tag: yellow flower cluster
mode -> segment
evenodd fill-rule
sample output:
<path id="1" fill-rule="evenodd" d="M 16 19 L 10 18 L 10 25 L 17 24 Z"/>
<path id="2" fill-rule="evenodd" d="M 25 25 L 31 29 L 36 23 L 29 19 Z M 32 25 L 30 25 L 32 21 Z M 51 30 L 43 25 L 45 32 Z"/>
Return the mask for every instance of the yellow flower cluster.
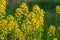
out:
<path id="1" fill-rule="evenodd" d="M 4 34 L 6 34 L 6 28 L 5 27 L 7 23 L 7 20 L 3 19 L 5 18 L 5 14 L 6 4 L 6 0 L 0 0 L 0 40 L 4 40 L 5 36 L 4 38 Z"/>
<path id="2" fill-rule="evenodd" d="M 59 40 L 57 38 L 53 38 L 53 40 Z"/>
<path id="3" fill-rule="evenodd" d="M 8 15 L 6 19 L 4 19 L 0 20 L 0 30 L 2 33 L 0 35 L 3 34 L 4 39 L 5 38 L 4 35 L 7 35 L 11 33 L 11 31 L 19 27 L 16 21 L 15 21 L 13 16 L 12 15 Z M 2 36 L 1 35 L 1 37 L 2 37 Z M 3 40 L 3 39 L 2 38 L 2 40 Z"/>
<path id="4" fill-rule="evenodd" d="M 38 5 L 34 5 L 33 8 L 33 10 L 34 14 L 31 15 L 34 16 L 33 19 L 37 19 L 33 21 L 36 21 L 37 26 L 38 24 L 42 25 L 44 25 L 43 22 L 44 24 L 44 20 L 43 17 L 44 19 L 44 14 L 45 12 L 41 9 L 40 9 Z M 33 15 L 35 14 L 35 16 Z M 36 9 L 35 10 L 35 8 L 36 8 Z"/>
<path id="5" fill-rule="evenodd" d="M 0 20 L 1 18 L 0 23 L 0 40 L 4 40 L 7 39 L 8 40 L 8 39 L 7 35 L 8 37 L 10 33 L 11 34 L 13 31 L 13 35 L 15 39 L 16 40 L 42 40 L 41 36 L 42 37 L 43 36 L 44 26 L 44 14 L 45 14 L 44 10 L 39 7 L 38 5 L 34 5 L 32 11 L 30 11 L 32 12 L 28 11 L 28 5 L 27 7 L 26 3 L 22 3 L 19 8 L 16 9 L 16 12 L 14 16 L 10 15 L 10 14 L 5 18 L 4 19 L 5 15 L 6 4 L 6 0 L 0 0 L 0 9 L 1 7 L 0 12 Z M 55 35 L 55 33 L 56 27 L 52 25 L 51 25 L 48 30 L 48 35 L 51 36 Z M 58 5 L 56 8 L 57 13 L 60 13 L 60 9 L 58 8 L 60 8 Z M 53 38 L 53 40 L 59 40 L 57 38 Z M 38 34 L 39 37 L 37 37 Z M 3 2 L 4 2 L 4 3 L 3 4 Z M 24 22 L 21 22 L 22 21 Z M 19 23 L 20 23 L 20 24 L 19 25 Z"/>
<path id="6" fill-rule="evenodd" d="M 8 15 L 6 19 L 7 19 L 8 22 L 7 27 L 9 32 L 13 30 L 14 29 L 19 27 L 16 21 L 15 19 L 14 21 L 14 17 L 12 15 Z"/>
<path id="7" fill-rule="evenodd" d="M 34 5 L 33 8 L 33 12 L 39 12 L 37 11 L 41 10 L 38 5 Z"/>
<path id="8" fill-rule="evenodd" d="M 0 36 L 0 39 L 3 40 L 4 40 L 4 36 L 6 33 L 7 35 L 7 30 L 6 26 L 7 24 L 7 20 L 3 19 L 1 20 L 0 21 L 0 35 L 4 35 L 3 36 Z"/>
<path id="9" fill-rule="evenodd" d="M 19 40 L 25 40 L 23 33 L 19 28 L 16 28 L 14 31 L 14 35 L 17 40 L 19 37 Z"/>
<path id="10" fill-rule="evenodd" d="M 56 11 L 59 15 L 60 13 L 60 6 L 58 4 L 56 7 Z"/>
<path id="11" fill-rule="evenodd" d="M 48 34 L 50 36 L 54 36 L 55 34 L 56 27 L 52 25 L 49 27 Z"/>
<path id="12" fill-rule="evenodd" d="M 7 29 L 6 30 L 7 20 L 3 19 L 0 21 L 0 26 L 2 30 L 4 30 L 5 33 Z"/>
<path id="13" fill-rule="evenodd" d="M 14 20 L 12 20 L 8 21 L 7 19 L 3 19 L 2 18 L 1 23 L 0 25 L 3 31 L 6 32 L 5 34 L 7 34 L 7 32 L 10 33 L 13 29 L 18 27 L 18 25 L 16 21 Z"/>
<path id="14" fill-rule="evenodd" d="M 0 34 L 0 40 L 4 40 L 4 35 L 2 34 Z"/>
<path id="15" fill-rule="evenodd" d="M 26 3 L 22 3 L 20 6 L 20 8 L 23 10 L 21 11 L 28 12 L 28 5 L 27 7 Z"/>
<path id="16" fill-rule="evenodd" d="M 14 30 L 14 35 L 17 40 L 19 38 L 20 40 L 26 40 L 26 38 L 28 38 L 28 40 L 31 39 L 32 37 L 30 37 L 30 34 L 32 36 L 32 34 L 35 35 L 36 35 L 35 32 L 38 33 L 36 31 L 38 31 L 38 29 L 40 34 L 42 34 L 44 30 L 43 30 L 43 26 L 44 26 L 44 14 L 45 12 L 42 9 L 40 9 L 38 5 L 35 5 L 33 6 L 33 11 L 31 12 L 28 11 L 28 6 L 26 5 L 26 3 L 22 3 L 19 8 L 16 9 L 15 17 L 12 16 L 12 15 L 9 14 L 8 16 L 6 17 L 6 19 L 4 17 L 5 17 L 6 2 L 5 2 L 6 0 L 2 0 L 0 1 L 0 5 L 2 5 L 0 6 L 1 9 L 0 9 L 0 16 L 1 18 L 0 18 L 1 20 L 0 20 L 0 29 L 3 32 L 3 37 L 4 37 L 4 35 L 7 35 L 11 33 L 12 30 Z M 18 25 L 18 23 L 20 23 L 22 19 L 25 22 L 21 23 L 21 26 Z M 3 1 L 4 3 L 2 3 Z M 24 20 L 24 19 L 26 19 Z M 17 22 L 19 22 L 17 23 Z M 21 28 L 19 29 L 19 28 Z M 31 33 L 31 32 L 33 32 Z M 17 20 L 17 21 L 16 21 Z M 1 34 L 0 34 L 1 35 Z M 28 35 L 28 36 L 27 35 Z M 41 35 L 40 36 L 41 36 Z M 2 36 L 1 37 L 2 37 Z"/>
<path id="17" fill-rule="evenodd" d="M 0 0 L 0 21 L 2 17 L 3 19 L 5 16 L 4 17 L 5 13 L 6 5 L 6 0 Z"/>
<path id="18" fill-rule="evenodd" d="M 20 20 L 23 16 L 27 16 L 28 10 L 28 5 L 27 7 L 26 3 L 22 3 L 19 8 L 16 9 L 15 18 L 15 19 Z"/>
<path id="19" fill-rule="evenodd" d="M 6 8 L 6 0 L 0 0 L 0 12 L 4 12 Z"/>
<path id="20" fill-rule="evenodd" d="M 27 17 L 24 23 L 22 23 L 22 27 L 21 28 L 22 28 L 22 30 L 25 34 L 28 34 L 31 35 L 34 34 L 35 31 L 39 30 L 40 33 L 41 35 L 40 36 L 43 34 L 43 31 L 45 31 L 43 30 L 43 26 L 44 26 L 44 13 L 45 13 L 42 9 L 40 9 L 38 5 L 35 5 L 33 6 L 33 12 L 30 12 L 28 13 Z M 36 8 L 36 9 L 35 9 Z M 34 31 L 34 32 L 33 32 Z M 32 32 L 32 33 L 31 33 Z M 36 32 L 37 33 L 37 32 Z M 35 35 L 36 35 L 36 34 Z M 30 37 L 29 38 L 30 38 Z"/>

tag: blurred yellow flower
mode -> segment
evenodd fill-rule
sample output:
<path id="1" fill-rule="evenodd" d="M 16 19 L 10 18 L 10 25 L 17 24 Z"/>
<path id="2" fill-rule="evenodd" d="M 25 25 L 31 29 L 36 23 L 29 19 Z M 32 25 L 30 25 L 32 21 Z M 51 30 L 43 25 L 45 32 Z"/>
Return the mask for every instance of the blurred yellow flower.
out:
<path id="1" fill-rule="evenodd" d="M 60 6 L 58 4 L 56 7 L 56 11 L 59 15 L 60 13 Z"/>
<path id="2" fill-rule="evenodd" d="M 6 19 L 10 21 L 15 19 L 14 18 L 12 15 L 8 15 Z"/>
<path id="3" fill-rule="evenodd" d="M 22 10 L 23 11 L 28 12 L 28 5 L 27 7 L 26 3 L 22 3 L 20 6 L 20 7 Z"/>
<path id="4" fill-rule="evenodd" d="M 2 22 L 2 25 L 3 27 L 7 25 L 7 20 L 4 19 L 0 22 Z"/>
<path id="5" fill-rule="evenodd" d="M 22 25 L 22 31 L 26 31 L 27 29 L 26 28 L 26 24 L 24 22 Z"/>
<path id="6" fill-rule="evenodd" d="M 53 38 L 53 40 L 59 40 L 57 38 Z"/>
<path id="7" fill-rule="evenodd" d="M 55 33 L 56 27 L 52 25 L 49 27 L 48 34 L 49 35 L 51 36 L 56 34 Z"/>
<path id="8" fill-rule="evenodd" d="M 29 40 L 31 39 L 33 40 L 36 40 L 36 37 L 35 37 L 37 34 L 41 34 L 39 36 L 42 37 L 42 35 L 44 31 L 44 27 L 43 26 L 44 26 L 44 13 L 45 13 L 44 10 L 39 8 L 39 6 L 38 5 L 35 5 L 33 6 L 33 11 L 31 12 L 28 11 L 28 6 L 26 5 L 26 3 L 22 3 L 19 8 L 16 9 L 16 12 L 14 16 L 10 14 L 6 18 L 4 18 L 5 17 L 6 2 L 5 2 L 6 0 L 1 0 L 0 3 L 1 6 L 0 7 L 1 9 L 0 9 L 0 19 L 2 20 L 0 21 L 0 26 L 2 29 L 0 29 L 0 30 L 3 30 L 4 34 L 3 37 L 1 36 L 0 38 L 2 39 L 4 39 L 4 35 L 9 36 L 10 33 L 13 31 L 14 31 L 14 34 L 13 34 L 16 39 L 16 40 L 19 39 L 19 40 L 26 40 L 26 38 Z M 54 26 L 52 26 L 50 27 L 49 32 L 51 32 L 53 35 L 55 32 L 54 31 L 56 28 L 54 28 Z M 51 32 L 51 30 L 54 32 Z M 4 3 L 3 3 L 4 2 Z M 33 39 L 32 39 L 33 38 Z"/>
<path id="9" fill-rule="evenodd" d="M 13 31 L 11 30 L 15 29 L 19 27 L 16 21 L 14 20 L 10 20 L 12 21 L 9 21 L 7 25 L 8 31 Z"/>
<path id="10" fill-rule="evenodd" d="M 0 0 L 0 13 L 4 12 L 6 8 L 6 0 Z M 4 2 L 4 3 L 3 4 L 3 2 Z"/>
<path id="11" fill-rule="evenodd" d="M 24 40 L 24 37 L 22 31 L 18 28 L 17 27 L 14 31 L 14 35 L 15 37 L 20 39 L 21 40 L 23 39 Z"/>
<path id="12" fill-rule="evenodd" d="M 22 3 L 20 6 L 20 8 L 25 8 L 26 4 L 27 3 Z"/>
<path id="13" fill-rule="evenodd" d="M 4 35 L 2 34 L 0 34 L 0 40 L 4 40 Z"/>
<path id="14" fill-rule="evenodd" d="M 33 8 L 33 12 L 38 12 L 40 9 L 38 5 L 34 5 Z"/>

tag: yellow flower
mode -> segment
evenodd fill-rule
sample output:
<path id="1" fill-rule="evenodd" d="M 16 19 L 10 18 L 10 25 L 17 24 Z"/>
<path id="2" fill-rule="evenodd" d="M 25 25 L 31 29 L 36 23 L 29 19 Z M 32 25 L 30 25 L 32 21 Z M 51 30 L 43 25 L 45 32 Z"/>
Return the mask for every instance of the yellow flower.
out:
<path id="1" fill-rule="evenodd" d="M 1 12 L 0 15 L 0 20 L 4 18 L 5 18 L 5 13 L 2 9 L 0 12 Z M 2 13 L 2 11 L 3 11 L 3 12 Z"/>
<path id="2" fill-rule="evenodd" d="M 59 15 L 60 13 L 60 6 L 58 4 L 56 7 L 56 11 Z"/>
<path id="3" fill-rule="evenodd" d="M 1 37 L 2 40 L 4 40 L 4 37 Z"/>
<path id="4" fill-rule="evenodd" d="M 3 27 L 7 25 L 7 20 L 3 19 L 2 22 Z"/>
<path id="5" fill-rule="evenodd" d="M 27 7 L 26 3 L 22 3 L 20 6 L 20 7 L 22 10 L 23 11 L 28 12 L 28 5 Z"/>
<path id="6" fill-rule="evenodd" d="M 0 12 L 4 12 L 6 8 L 6 0 L 0 0 Z"/>
<path id="7" fill-rule="evenodd" d="M 22 25 L 22 30 L 25 31 L 26 31 L 26 24 L 24 22 Z"/>
<path id="8" fill-rule="evenodd" d="M 59 40 L 57 38 L 53 38 L 53 40 Z"/>
<path id="9" fill-rule="evenodd" d="M 17 8 L 16 11 L 16 13 L 23 14 L 23 12 L 21 8 Z"/>
<path id="10" fill-rule="evenodd" d="M 27 29 L 28 32 L 31 32 L 32 30 L 32 26 L 28 26 Z"/>
<path id="11" fill-rule="evenodd" d="M 18 28 L 17 27 L 14 31 L 14 36 L 17 38 L 23 39 L 21 38 L 23 38 L 23 34 L 21 30 Z"/>
<path id="12" fill-rule="evenodd" d="M 29 11 L 28 10 L 28 5 L 27 7 L 26 3 L 22 3 L 20 6 L 20 9 L 25 10 Z"/>
<path id="13" fill-rule="evenodd" d="M 5 9 L 4 5 L 0 5 L 0 10 L 5 10 Z"/>
<path id="14" fill-rule="evenodd" d="M 6 0 L 1 1 L 3 2 L 0 1 L 5 7 L 6 5 Z"/>
<path id="15" fill-rule="evenodd" d="M 19 27 L 16 21 L 14 20 L 10 20 L 12 21 L 9 21 L 7 25 L 8 31 L 12 31 L 14 29 Z"/>
<path id="16" fill-rule="evenodd" d="M 31 23 L 32 22 L 34 25 L 37 21 L 37 20 L 36 18 L 32 19 Z"/>
<path id="17" fill-rule="evenodd" d="M 51 36 L 55 34 L 55 30 L 56 30 L 55 26 L 51 25 L 49 28 L 48 34 Z"/>
<path id="18" fill-rule="evenodd" d="M 14 20 L 14 17 L 12 15 L 8 15 L 6 19 L 10 21 L 10 20 Z"/>
<path id="19" fill-rule="evenodd" d="M 30 13 L 26 16 L 29 18 L 31 18 L 31 13 Z"/>
<path id="20" fill-rule="evenodd" d="M 33 12 L 36 12 L 40 10 L 40 9 L 38 5 L 34 5 L 33 8 Z"/>
<path id="21" fill-rule="evenodd" d="M 0 34 L 0 40 L 4 40 L 4 35 L 2 34 Z"/>
<path id="22" fill-rule="evenodd" d="M 25 8 L 26 4 L 27 3 L 22 3 L 20 6 L 20 8 Z"/>
<path id="23" fill-rule="evenodd" d="M 33 12 L 30 12 L 28 11 L 28 6 L 25 3 L 22 3 L 19 8 L 16 9 L 15 17 L 18 22 L 18 23 L 23 23 L 21 24 L 21 29 L 22 29 L 23 33 L 25 35 L 24 37 L 26 37 L 28 35 L 29 36 L 30 35 L 30 32 L 34 33 L 33 31 L 37 31 L 38 30 L 40 33 L 43 34 L 44 29 L 43 29 L 43 26 L 44 26 L 44 11 L 42 9 L 40 9 L 38 5 L 33 6 Z M 26 20 L 22 22 L 20 21 L 21 20 L 21 18 L 24 18 Z M 21 36 L 20 38 L 22 38 Z M 18 32 L 17 32 L 18 35 Z M 17 36 L 17 35 L 14 35 Z M 36 30 L 36 29 L 38 29 Z M 34 30 L 33 29 L 34 29 Z M 33 31 L 32 30 L 33 30 Z M 20 34 L 19 35 L 20 35 Z M 28 35 L 29 34 L 29 35 Z M 21 40 L 22 40 L 22 39 Z"/>

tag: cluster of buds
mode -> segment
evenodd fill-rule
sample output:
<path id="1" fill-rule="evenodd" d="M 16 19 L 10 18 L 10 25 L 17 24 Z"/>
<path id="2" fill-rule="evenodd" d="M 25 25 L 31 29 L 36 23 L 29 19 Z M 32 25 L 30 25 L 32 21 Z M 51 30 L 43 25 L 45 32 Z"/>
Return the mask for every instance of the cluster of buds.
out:
<path id="1" fill-rule="evenodd" d="M 52 25 L 49 27 L 48 35 L 50 36 L 54 36 L 55 34 L 56 27 Z"/>
<path id="2" fill-rule="evenodd" d="M 6 7 L 6 0 L 0 0 L 0 20 L 5 17 L 5 13 Z"/>

